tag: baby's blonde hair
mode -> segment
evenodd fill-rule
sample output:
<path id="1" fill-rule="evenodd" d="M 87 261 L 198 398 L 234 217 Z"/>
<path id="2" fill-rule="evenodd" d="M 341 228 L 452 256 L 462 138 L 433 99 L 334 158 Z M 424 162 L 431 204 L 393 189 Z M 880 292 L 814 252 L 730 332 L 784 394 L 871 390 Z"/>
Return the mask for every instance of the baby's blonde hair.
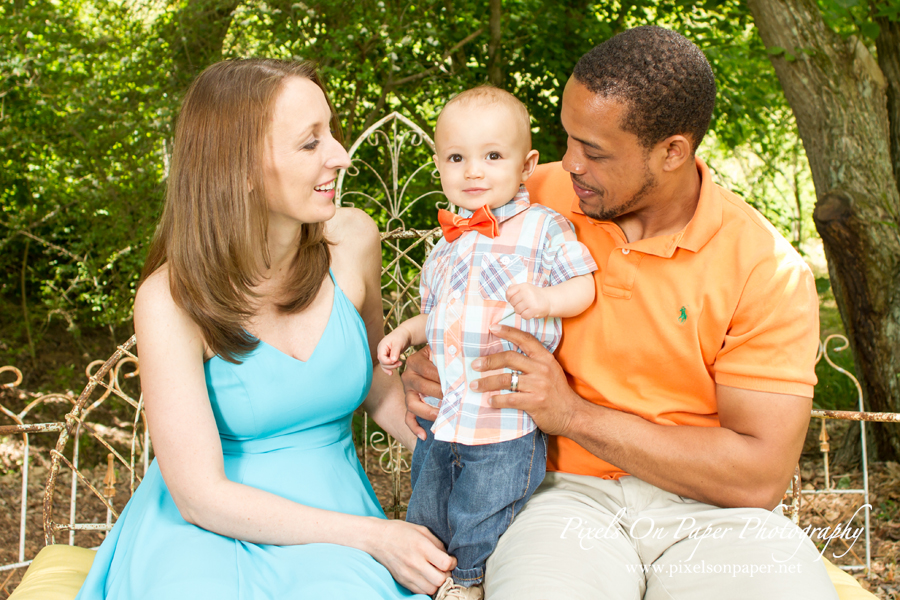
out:
<path id="1" fill-rule="evenodd" d="M 522 133 L 525 137 L 527 147 L 531 149 L 531 132 L 530 115 L 525 105 L 512 94 L 502 89 L 487 84 L 463 91 L 452 98 L 445 104 L 437 120 L 435 131 L 440 127 L 441 119 L 448 107 L 458 104 L 463 105 L 477 105 L 484 106 L 499 103 L 509 108 L 515 116 Z"/>

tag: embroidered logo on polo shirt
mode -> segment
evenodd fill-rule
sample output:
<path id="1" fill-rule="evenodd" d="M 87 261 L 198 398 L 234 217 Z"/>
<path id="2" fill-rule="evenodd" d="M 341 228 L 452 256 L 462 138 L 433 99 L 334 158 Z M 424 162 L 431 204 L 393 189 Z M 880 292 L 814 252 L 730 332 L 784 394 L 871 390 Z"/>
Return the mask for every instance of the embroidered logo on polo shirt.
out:
<path id="1" fill-rule="evenodd" d="M 684 323 L 687 319 L 687 310 L 685 306 L 682 306 L 680 309 L 678 319 L 679 323 Z"/>

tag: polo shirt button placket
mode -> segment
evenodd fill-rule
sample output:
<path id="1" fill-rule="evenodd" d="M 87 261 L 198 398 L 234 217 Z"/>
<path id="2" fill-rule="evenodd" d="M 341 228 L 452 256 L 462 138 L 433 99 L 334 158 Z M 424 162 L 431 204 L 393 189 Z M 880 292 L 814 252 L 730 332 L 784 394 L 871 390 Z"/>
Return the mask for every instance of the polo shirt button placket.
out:
<path id="1" fill-rule="evenodd" d="M 642 253 L 638 251 L 631 257 L 631 249 L 622 247 L 621 254 L 613 252 L 609 255 L 601 289 L 604 295 L 627 300 L 631 298 L 634 284 L 639 267 L 642 260 Z"/>

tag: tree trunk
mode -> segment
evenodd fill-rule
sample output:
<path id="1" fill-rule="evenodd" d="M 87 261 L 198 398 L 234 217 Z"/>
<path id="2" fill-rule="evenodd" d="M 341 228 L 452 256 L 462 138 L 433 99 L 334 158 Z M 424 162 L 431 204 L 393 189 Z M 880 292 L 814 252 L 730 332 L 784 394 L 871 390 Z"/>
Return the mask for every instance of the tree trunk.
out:
<path id="1" fill-rule="evenodd" d="M 241 4 L 241 0 L 189 0 L 173 16 L 172 20 L 166 25 L 163 35 L 168 40 L 172 53 L 173 65 L 171 86 L 174 92 L 179 95 L 183 94 L 192 81 L 203 69 L 221 59 L 222 46 L 230 25 L 234 11 Z"/>
<path id="2" fill-rule="evenodd" d="M 887 94 L 887 105 L 889 121 L 892 163 L 895 180 L 900 187 L 900 22 L 891 22 L 886 18 L 876 20 L 880 27 L 880 33 L 876 40 L 876 46 L 879 64 L 888 85 Z"/>
<path id="3" fill-rule="evenodd" d="M 488 67 L 488 79 L 491 84 L 497 87 L 503 87 L 504 72 L 502 62 L 501 42 L 502 38 L 501 18 L 502 12 L 501 0 L 489 0 L 490 10 L 489 26 L 490 32 L 488 52 L 489 50 Z"/>
<path id="4" fill-rule="evenodd" d="M 850 342 L 869 410 L 900 412 L 900 221 L 900 198 L 896 178 L 896 160 L 891 161 L 891 124 L 888 109 L 888 82 L 877 61 L 856 37 L 842 38 L 826 26 L 815 0 L 748 0 L 761 38 L 772 53 L 771 60 L 794 113 L 810 164 L 817 195 L 814 220 L 825 247 L 832 287 Z M 873 427 L 877 457 L 883 460 L 900 459 L 900 427 Z M 880 47 L 882 65 L 898 57 L 900 45 Z M 883 27 L 882 35 L 897 35 L 896 29 Z M 894 124 L 894 147 L 898 143 Z"/>

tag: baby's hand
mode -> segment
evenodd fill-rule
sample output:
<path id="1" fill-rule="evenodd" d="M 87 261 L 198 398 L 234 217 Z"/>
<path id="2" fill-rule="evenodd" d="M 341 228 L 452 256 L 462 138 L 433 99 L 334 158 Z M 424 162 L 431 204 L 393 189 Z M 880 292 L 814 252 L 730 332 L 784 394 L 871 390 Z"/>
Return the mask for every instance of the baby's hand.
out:
<path id="1" fill-rule="evenodd" d="M 507 300 L 512 306 L 516 313 L 520 315 L 523 319 L 545 318 L 550 314 L 551 306 L 550 300 L 545 288 L 542 288 L 529 283 L 521 283 L 510 286 L 507 291 Z"/>
<path id="2" fill-rule="evenodd" d="M 409 347 L 410 343 L 409 335 L 403 328 L 398 328 L 393 331 L 383 338 L 377 347 L 377 358 L 384 372 L 389 375 L 402 364 L 399 359 L 403 352 Z"/>

